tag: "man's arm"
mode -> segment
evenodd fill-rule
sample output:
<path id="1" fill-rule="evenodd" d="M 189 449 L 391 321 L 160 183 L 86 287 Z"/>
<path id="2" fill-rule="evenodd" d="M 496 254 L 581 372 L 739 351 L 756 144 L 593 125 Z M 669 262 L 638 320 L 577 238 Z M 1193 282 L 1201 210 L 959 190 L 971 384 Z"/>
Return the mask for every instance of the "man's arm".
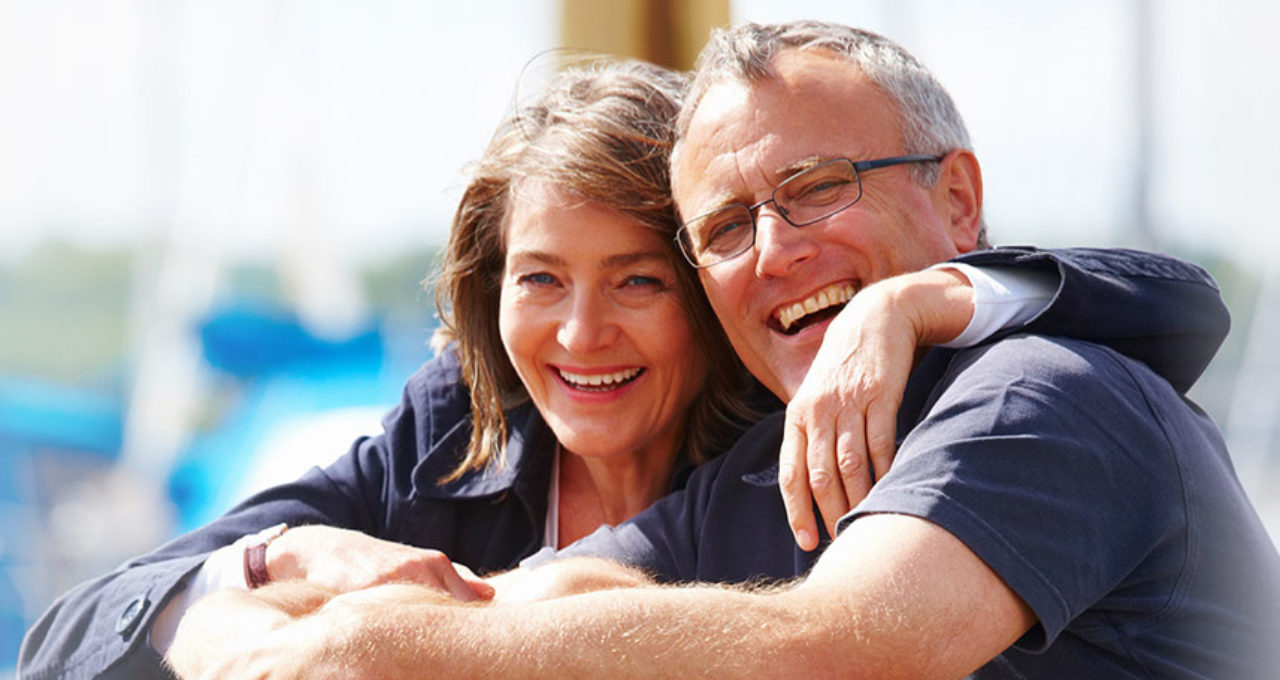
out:
<path id="1" fill-rule="evenodd" d="M 189 609 L 182 619 L 174 642 L 164 656 L 167 667 L 182 678 L 198 678 L 214 664 L 226 656 L 251 645 L 252 641 L 317 609 L 333 596 L 333 591 L 305 581 L 300 580 L 268 585 L 255 591 L 222 590 L 201 599 Z"/>
<path id="2" fill-rule="evenodd" d="M 369 677 L 397 678 L 495 676 L 528 677 L 725 677 L 804 677 L 951 678 L 968 674 L 1014 642 L 1035 620 L 1026 606 L 968 549 L 944 530 L 914 516 L 881 515 L 858 520 L 834 542 L 808 578 L 793 585 L 759 590 L 702 585 L 614 588 L 540 602 L 483 606 L 454 606 L 345 595 L 335 598 L 316 613 L 264 634 L 252 649 L 225 659 L 221 671 L 235 675 L 271 671 L 273 677 Z M 575 573 L 579 581 L 588 573 L 599 582 L 609 583 L 612 568 L 596 561 Z"/>

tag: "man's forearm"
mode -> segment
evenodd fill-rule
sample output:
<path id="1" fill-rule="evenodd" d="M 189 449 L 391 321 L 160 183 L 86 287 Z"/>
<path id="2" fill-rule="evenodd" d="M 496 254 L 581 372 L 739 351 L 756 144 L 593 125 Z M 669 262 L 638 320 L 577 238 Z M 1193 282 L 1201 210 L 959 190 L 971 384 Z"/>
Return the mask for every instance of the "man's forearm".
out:
<path id="1" fill-rule="evenodd" d="M 454 677 L 478 674 L 524 677 L 745 677 L 868 677 L 949 678 L 967 675 L 1014 642 L 1035 620 L 1029 609 L 964 545 L 936 525 L 914 517 L 877 515 L 855 521 L 828 550 L 805 581 L 769 589 L 704 586 L 620 588 L 525 604 L 458 607 L 420 606 L 366 610 L 344 618 L 359 622 L 340 635 L 335 657 L 371 664 L 341 667 L 345 673 L 393 673 L 388 677 Z M 387 658 L 360 657 L 373 643 L 394 639 Z M 321 632 L 326 611 L 308 619 Z"/>
<path id="2" fill-rule="evenodd" d="M 316 612 L 264 634 L 251 648 L 219 669 L 230 677 L 252 676 L 270 670 L 270 677 L 324 678 L 523 677 L 711 677 L 804 677 L 949 678 L 965 676 L 1007 647 L 1034 622 L 1034 615 L 983 562 L 950 534 L 925 520 L 897 515 L 875 515 L 857 520 L 833 542 L 811 574 L 802 582 L 767 589 L 702 585 L 618 587 L 543 601 L 502 604 L 441 604 L 440 594 L 416 597 L 416 586 L 392 586 L 336 596 Z M 579 583 L 610 583 L 614 574 L 606 564 L 597 576 L 588 568 L 576 576 Z"/>
<path id="3" fill-rule="evenodd" d="M 251 646 L 265 633 L 290 624 L 298 617 L 315 611 L 333 596 L 333 590 L 298 580 L 272 584 L 254 591 L 230 590 L 219 591 L 201 599 L 185 613 L 165 658 L 170 667 L 181 677 L 198 677 L 208 668 L 222 659 L 234 655 Z"/>
<path id="4" fill-rule="evenodd" d="M 340 597 L 319 612 L 276 634 L 274 645 L 283 650 L 323 639 L 323 643 L 309 645 L 314 659 L 306 665 L 309 677 L 377 676 L 383 678 L 464 677 L 608 677 L 613 678 L 697 675 L 701 677 L 829 677 L 839 673 L 840 655 L 832 653 L 831 645 L 840 643 L 825 626 L 813 622 L 821 613 L 785 591 L 752 591 L 711 586 L 653 587 L 608 590 L 531 603 L 467 607 L 431 605 L 350 606 Z"/>

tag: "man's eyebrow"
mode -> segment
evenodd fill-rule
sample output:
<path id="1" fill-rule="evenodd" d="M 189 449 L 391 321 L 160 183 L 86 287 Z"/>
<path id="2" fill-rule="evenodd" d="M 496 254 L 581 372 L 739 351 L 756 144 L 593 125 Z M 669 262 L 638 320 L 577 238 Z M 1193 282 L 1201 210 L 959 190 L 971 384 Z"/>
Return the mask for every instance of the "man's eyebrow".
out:
<path id="1" fill-rule="evenodd" d="M 836 157 L 821 155 L 813 155 L 792 162 L 784 166 L 774 169 L 773 176 L 775 185 L 788 179 L 798 173 L 810 169 Z"/>
<path id="2" fill-rule="evenodd" d="M 681 219 L 687 221 L 732 205 L 743 203 L 734 192 L 725 190 L 717 194 L 710 200 L 703 202 L 699 211 L 695 214 L 685 216 L 681 211 Z"/>
<path id="3" fill-rule="evenodd" d="M 835 156 L 819 155 L 812 155 L 789 163 L 773 170 L 770 177 L 774 187 L 798 173 L 835 158 Z M 750 201 L 744 200 L 732 191 L 727 190 L 714 196 L 714 198 L 703 203 L 706 207 L 696 214 L 685 217 L 682 212 L 681 218 L 687 221 L 731 205 L 749 205 Z"/>

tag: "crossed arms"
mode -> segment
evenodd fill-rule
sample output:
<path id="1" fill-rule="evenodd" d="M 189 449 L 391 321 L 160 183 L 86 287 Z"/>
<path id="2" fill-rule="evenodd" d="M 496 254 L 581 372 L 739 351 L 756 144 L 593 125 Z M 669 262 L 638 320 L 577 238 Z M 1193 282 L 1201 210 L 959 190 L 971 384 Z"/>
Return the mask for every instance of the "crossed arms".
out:
<path id="1" fill-rule="evenodd" d="M 500 596 L 491 604 L 457 604 L 432 589 L 396 584 L 332 597 L 301 582 L 285 583 L 251 593 L 228 591 L 203 600 L 185 621 L 168 660 L 183 677 L 337 678 L 342 677 L 418 678 L 423 677 L 687 677 L 957 677 L 966 675 L 1010 645 L 1036 621 L 1030 610 L 980 559 L 948 532 L 920 518 L 884 513 L 855 521 L 833 542 L 807 578 L 777 587 L 658 586 L 626 567 L 585 557 L 495 579 Z M 251 630 L 228 626 L 187 629 L 214 620 L 256 620 L 263 627 Z"/>

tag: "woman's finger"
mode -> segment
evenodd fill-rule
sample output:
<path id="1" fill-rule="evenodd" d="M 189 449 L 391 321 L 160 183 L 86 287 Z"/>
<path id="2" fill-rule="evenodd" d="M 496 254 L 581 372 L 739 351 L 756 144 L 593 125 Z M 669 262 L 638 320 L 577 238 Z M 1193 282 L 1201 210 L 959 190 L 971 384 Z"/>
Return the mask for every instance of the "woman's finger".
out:
<path id="1" fill-rule="evenodd" d="M 849 505 L 837 455 L 837 439 L 835 429 L 836 422 L 834 415 L 819 416 L 808 423 L 805 433 L 808 444 L 806 456 L 810 489 L 830 535 L 836 520 L 846 512 Z"/>
<path id="2" fill-rule="evenodd" d="M 779 484 L 789 523 L 797 544 L 802 550 L 811 551 L 818 546 L 818 533 L 805 459 L 807 444 L 803 428 L 793 422 L 793 412 L 788 408 L 784 428 L 784 436 L 779 459 Z"/>

